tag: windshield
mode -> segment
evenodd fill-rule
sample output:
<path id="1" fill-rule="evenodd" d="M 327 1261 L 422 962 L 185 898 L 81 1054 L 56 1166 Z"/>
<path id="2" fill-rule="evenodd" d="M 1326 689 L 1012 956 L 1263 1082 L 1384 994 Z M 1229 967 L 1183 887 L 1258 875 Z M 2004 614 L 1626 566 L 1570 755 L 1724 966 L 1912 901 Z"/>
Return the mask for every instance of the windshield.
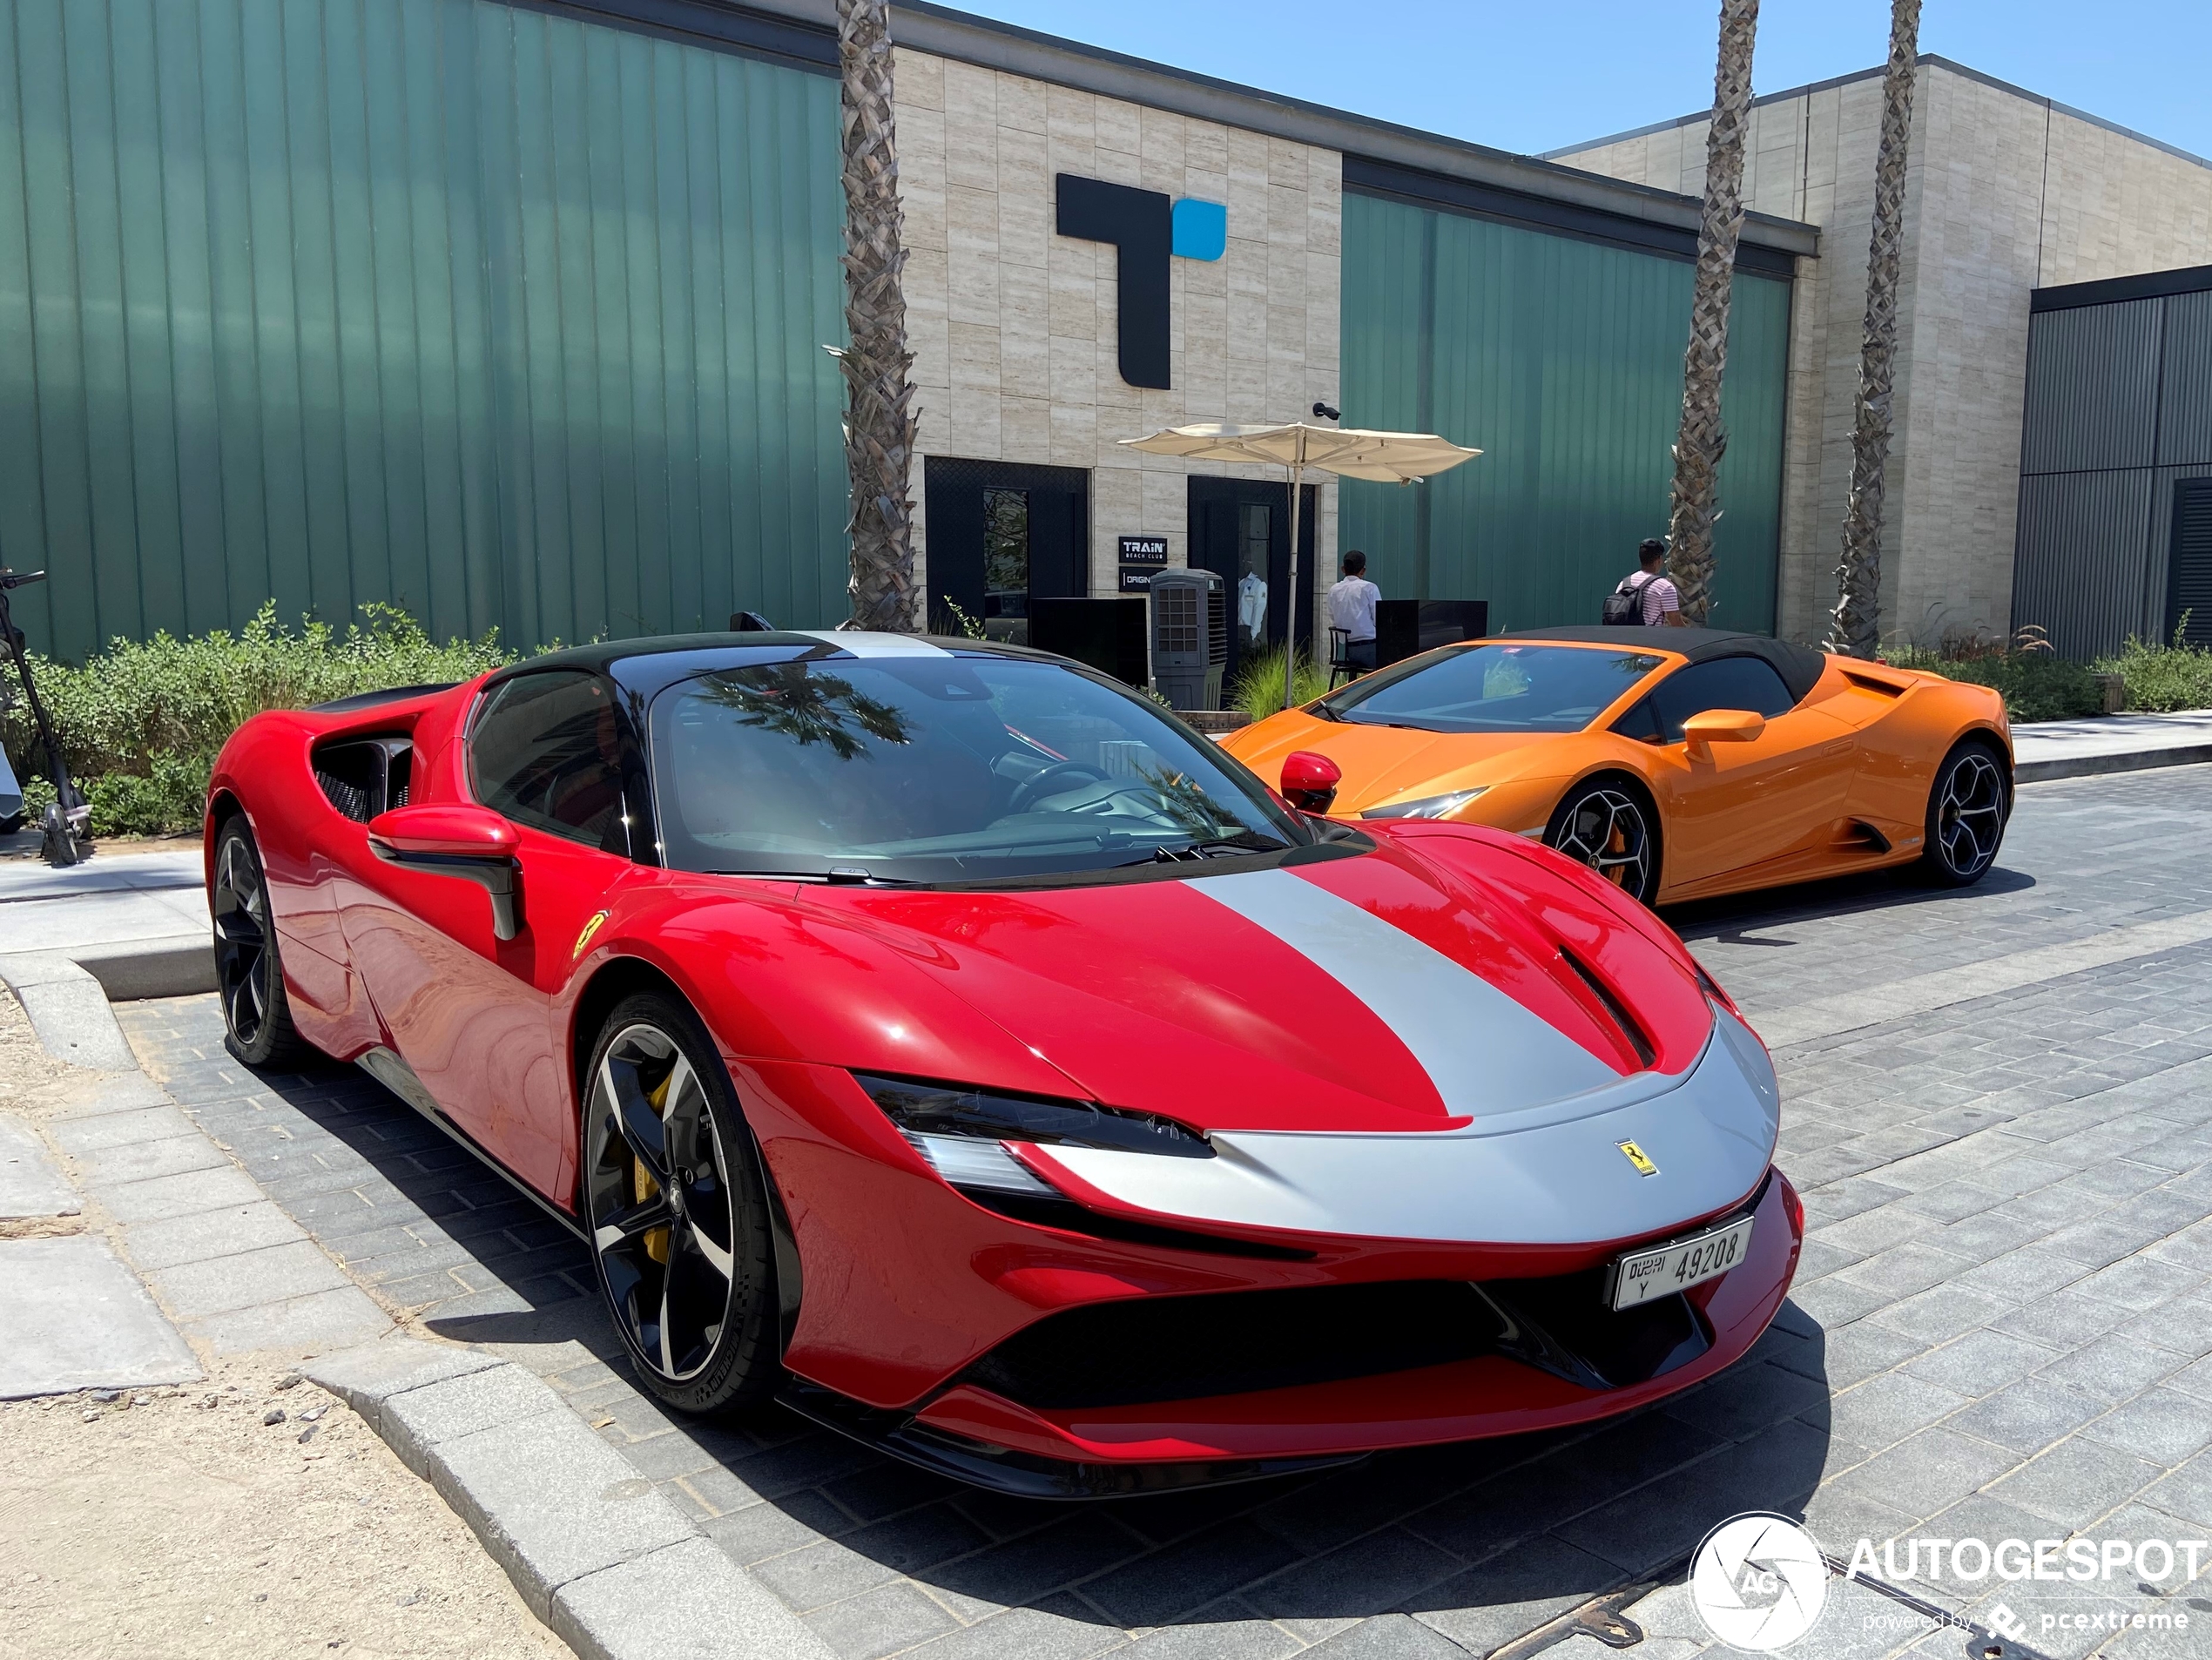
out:
<path id="1" fill-rule="evenodd" d="M 1058 665 L 982 655 L 882 658 L 815 658 L 714 671 L 669 686 L 651 705 L 652 763 L 665 862 L 681 869 L 912 882 L 947 882 L 1105 870 L 1154 862 L 1279 851 L 1312 840 L 1249 773 L 1136 698 Z"/>
<path id="2" fill-rule="evenodd" d="M 1322 700 L 1325 714 L 1348 723 L 1401 726 L 1440 732 L 1556 732 L 1580 731 L 1663 660 L 1656 655 L 1588 648 L 1494 643 L 1432 652 L 1358 681 Z"/>

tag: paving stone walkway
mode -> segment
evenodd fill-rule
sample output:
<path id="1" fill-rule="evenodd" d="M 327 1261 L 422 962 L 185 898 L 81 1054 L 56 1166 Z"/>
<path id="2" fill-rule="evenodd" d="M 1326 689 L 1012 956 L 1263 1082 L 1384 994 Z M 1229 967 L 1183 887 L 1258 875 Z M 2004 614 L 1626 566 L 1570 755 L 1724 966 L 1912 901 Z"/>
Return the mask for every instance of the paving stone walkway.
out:
<path id="1" fill-rule="evenodd" d="M 907 1469 L 776 1411 L 706 1427 L 664 1415 L 627 1380 L 577 1245 L 367 1077 L 333 1069 L 295 1078 L 253 1078 L 224 1056 L 212 998 L 119 1008 L 145 1064 L 289 1215 L 388 1303 L 435 1333 L 487 1345 L 530 1366 L 841 1655 L 958 1657 L 1480 1657 L 1595 1595 L 1626 1589 L 1647 1660 L 1673 1660 L 1710 1646 L 1676 1583 L 1649 1590 L 1723 1517 L 1752 1508 L 1804 1517 L 1832 1555 L 1898 1536 L 2208 1538 L 2212 1529 L 2212 867 L 2200 849 L 2212 807 L 2212 766 L 2034 785 L 2023 791 L 2001 869 L 1968 892 L 1937 894 L 1886 877 L 1693 908 L 1670 918 L 1757 1022 L 1809 1033 L 1777 1049 L 1785 1091 L 1782 1163 L 1803 1188 L 1813 1228 L 1794 1302 L 1752 1357 L 1699 1390 L 1608 1427 L 1396 1455 L 1308 1481 L 1071 1508 L 981 1495 Z M 1917 1584 L 1918 1595 L 1986 1622 L 2001 1602 L 2047 1657 L 2212 1652 L 2212 1582 L 2159 1582 Z M 1831 1614 L 1792 1656 L 1961 1655 L 1960 1632 L 1933 1632 L 1865 1587 L 1833 1583 Z M 1878 1019 L 1836 1002 L 1838 993 L 1905 976 L 1944 975 L 1932 1007 Z M 1608 1650 L 1578 1636 L 1549 1650 L 1562 1660 L 1595 1660 Z M 2162 1622 L 2113 1634 L 2112 1612 Z"/>

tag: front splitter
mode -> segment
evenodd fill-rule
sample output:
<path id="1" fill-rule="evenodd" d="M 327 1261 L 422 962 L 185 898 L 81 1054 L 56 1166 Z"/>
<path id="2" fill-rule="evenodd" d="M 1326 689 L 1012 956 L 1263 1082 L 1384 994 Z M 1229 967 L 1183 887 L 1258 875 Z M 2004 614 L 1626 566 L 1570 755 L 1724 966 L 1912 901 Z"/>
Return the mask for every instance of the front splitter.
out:
<path id="1" fill-rule="evenodd" d="M 776 1395 L 779 1403 L 809 1420 L 907 1463 L 969 1485 L 1018 1497 L 1058 1501 L 1078 1501 L 1148 1495 L 1291 1476 L 1363 1462 L 1368 1453 L 1278 1459 L 1181 1461 L 1129 1464 L 1059 1461 L 998 1447 L 921 1425 L 913 1412 L 875 1408 L 813 1383 L 793 1378 Z"/>

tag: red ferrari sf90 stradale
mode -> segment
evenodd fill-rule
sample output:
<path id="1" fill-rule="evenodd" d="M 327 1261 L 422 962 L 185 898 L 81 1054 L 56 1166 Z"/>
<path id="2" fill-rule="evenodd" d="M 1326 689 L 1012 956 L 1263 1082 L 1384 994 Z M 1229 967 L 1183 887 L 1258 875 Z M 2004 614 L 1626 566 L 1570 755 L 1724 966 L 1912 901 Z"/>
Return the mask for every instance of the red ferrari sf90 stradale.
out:
<path id="1" fill-rule="evenodd" d="M 616 1328 L 644 1381 L 666 1402 L 699 1413 L 772 1396 L 903 1458 L 1003 1491 L 1075 1497 L 1251 1477 L 1400 1447 L 1561 1425 L 1619 1413 L 1709 1377 L 1750 1347 L 1786 1295 L 1804 1229 L 1797 1198 L 1772 1164 L 1779 1100 L 1764 1049 L 1670 933 L 1618 890 L 1548 850 L 1489 829 L 1412 820 L 1348 825 L 1300 813 L 1150 701 L 1068 661 L 986 643 L 796 631 L 621 642 L 547 656 L 455 687 L 405 689 L 250 720 L 215 769 L 206 827 L 216 949 L 231 1048 L 250 1065 L 283 1065 L 311 1049 L 361 1064 L 534 1195 L 587 1240 Z"/>

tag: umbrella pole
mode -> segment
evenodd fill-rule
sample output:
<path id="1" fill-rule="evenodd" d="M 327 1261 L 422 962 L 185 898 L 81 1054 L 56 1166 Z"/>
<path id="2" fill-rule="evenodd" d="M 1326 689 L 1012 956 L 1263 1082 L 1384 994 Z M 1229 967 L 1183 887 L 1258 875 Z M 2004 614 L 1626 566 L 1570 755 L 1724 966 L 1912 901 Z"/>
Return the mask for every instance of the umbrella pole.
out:
<path id="1" fill-rule="evenodd" d="M 1297 601 L 1298 590 L 1301 462 L 1294 461 L 1291 466 L 1290 503 L 1290 554 L 1285 660 L 1285 710 L 1293 707 L 1294 673 L 1297 636 Z"/>

